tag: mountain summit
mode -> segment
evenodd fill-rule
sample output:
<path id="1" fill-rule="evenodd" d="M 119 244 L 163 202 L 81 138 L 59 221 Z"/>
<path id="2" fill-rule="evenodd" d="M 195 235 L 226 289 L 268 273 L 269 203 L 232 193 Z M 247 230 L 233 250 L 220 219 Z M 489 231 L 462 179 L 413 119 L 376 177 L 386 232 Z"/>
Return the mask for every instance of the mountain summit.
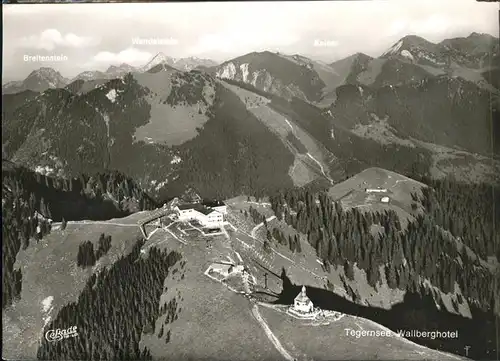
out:
<path id="1" fill-rule="evenodd" d="M 207 68 L 211 67 L 216 66 L 219 64 L 214 61 L 209 59 L 204 59 L 196 57 L 189 57 L 187 58 L 175 59 L 174 62 L 173 66 L 179 70 L 188 71 L 198 68 Z"/>
<path id="2" fill-rule="evenodd" d="M 324 82 L 314 68 L 314 63 L 309 59 L 295 55 L 291 56 L 267 51 L 261 52 L 253 52 L 227 61 L 212 69 L 213 74 L 218 78 L 248 84 L 257 89 L 289 99 L 295 97 L 312 101 L 319 101 L 322 97 L 322 91 L 325 86 Z"/>
<path id="3" fill-rule="evenodd" d="M 443 67 L 449 64 L 449 60 L 444 48 L 425 39 L 415 35 L 409 35 L 402 38 L 387 50 L 381 57 L 382 58 L 406 60 L 423 65 Z"/>
<path id="4" fill-rule="evenodd" d="M 145 66 L 141 68 L 141 72 L 147 72 L 161 64 L 169 66 L 182 71 L 190 71 L 199 67 L 205 68 L 217 66 L 218 63 L 209 59 L 204 59 L 195 57 L 179 58 L 173 58 L 168 56 L 161 52 L 153 57 Z"/>
<path id="5" fill-rule="evenodd" d="M 136 69 L 132 66 L 125 63 L 122 63 L 122 64 L 118 66 L 112 65 L 107 69 L 105 73 L 112 77 L 116 77 L 121 76 L 127 73 L 135 71 Z"/>
<path id="6" fill-rule="evenodd" d="M 174 59 L 170 57 L 165 55 L 165 54 L 161 52 L 157 54 L 156 54 L 148 63 L 139 70 L 142 72 L 146 72 L 156 67 L 157 65 L 164 64 L 171 66 L 173 65 L 174 61 Z"/>
<path id="7" fill-rule="evenodd" d="M 5 94 L 17 93 L 26 90 L 30 90 L 38 92 L 42 92 L 48 89 L 53 89 L 63 87 L 70 82 L 57 71 L 49 67 L 42 67 L 33 71 L 22 81 L 17 81 L 8 83 L 3 86 L 2 93 Z"/>

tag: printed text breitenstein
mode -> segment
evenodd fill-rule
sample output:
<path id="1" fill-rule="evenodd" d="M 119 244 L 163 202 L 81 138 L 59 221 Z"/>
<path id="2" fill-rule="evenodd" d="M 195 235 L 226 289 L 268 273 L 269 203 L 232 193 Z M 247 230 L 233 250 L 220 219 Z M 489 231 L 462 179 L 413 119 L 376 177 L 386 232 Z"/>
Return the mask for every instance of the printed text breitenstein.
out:
<path id="1" fill-rule="evenodd" d="M 416 338 L 429 338 L 433 340 L 437 338 L 445 339 L 458 338 L 458 330 L 454 331 L 431 331 L 409 330 L 399 330 L 395 332 L 388 330 L 354 330 L 346 327 L 345 331 L 347 336 L 358 338 L 365 337 L 393 337 Z"/>
<path id="2" fill-rule="evenodd" d="M 50 55 L 46 56 L 38 55 L 24 55 L 23 60 L 26 62 L 59 62 L 68 61 L 68 57 L 67 56 L 60 54 L 62 55 Z"/>

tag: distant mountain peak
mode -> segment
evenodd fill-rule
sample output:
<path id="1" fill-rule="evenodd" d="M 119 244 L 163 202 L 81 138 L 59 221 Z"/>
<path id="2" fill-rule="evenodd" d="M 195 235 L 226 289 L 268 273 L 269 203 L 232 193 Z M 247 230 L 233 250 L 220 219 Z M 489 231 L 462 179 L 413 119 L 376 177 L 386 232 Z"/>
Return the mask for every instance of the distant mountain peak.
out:
<path id="1" fill-rule="evenodd" d="M 371 60 L 374 59 L 370 56 L 366 54 L 361 52 L 358 52 L 353 55 L 353 56 L 355 59 L 364 60 Z"/>
<path id="2" fill-rule="evenodd" d="M 166 61 L 160 62 L 170 66 L 176 68 L 174 69 L 185 71 L 189 71 L 198 68 L 199 66 L 206 67 L 216 66 L 218 63 L 210 59 L 201 58 L 194 56 L 183 58 L 170 58 L 170 61 Z"/>
<path id="3" fill-rule="evenodd" d="M 424 44 L 428 43 L 432 43 L 431 42 L 420 36 L 413 34 L 409 34 L 411 35 L 407 35 L 400 39 L 400 41 L 413 44 L 419 44 L 424 43 Z"/>
<path id="4" fill-rule="evenodd" d="M 39 67 L 41 68 L 32 71 L 28 76 L 29 77 L 34 75 L 51 76 L 57 76 L 57 75 L 61 76 L 61 74 L 57 71 L 54 69 L 50 67 Z"/>
<path id="5" fill-rule="evenodd" d="M 155 60 L 160 61 L 165 61 L 169 59 L 172 59 L 166 55 L 162 52 L 157 53 L 154 57 L 153 57 L 151 61 Z"/>
<path id="6" fill-rule="evenodd" d="M 68 84 L 69 80 L 62 76 L 59 72 L 52 68 L 48 67 L 42 67 L 32 71 L 24 80 L 11 82 L 2 86 L 2 90 L 3 94 L 16 93 L 26 90 L 31 90 L 37 92 L 42 92 L 48 89 L 52 89 L 64 87 Z"/>
<path id="7" fill-rule="evenodd" d="M 482 38 L 491 39 L 495 39 L 495 37 L 490 34 L 486 33 L 481 33 L 473 32 L 467 37 L 470 38 Z"/>
<path id="8" fill-rule="evenodd" d="M 106 71 L 107 72 L 109 72 L 117 70 L 127 70 L 135 68 L 130 65 L 125 63 L 123 63 L 119 65 L 110 65 Z"/>
<path id="9" fill-rule="evenodd" d="M 161 64 L 171 65 L 175 62 L 173 58 L 166 55 L 162 52 L 159 52 L 141 69 L 142 72 L 146 72 L 153 68 Z"/>
<path id="10" fill-rule="evenodd" d="M 128 64 L 124 63 L 121 64 L 117 66 L 115 65 L 108 66 L 110 67 L 106 70 L 105 74 L 107 77 L 116 78 L 122 77 L 124 75 L 128 73 L 136 71 L 136 69 L 132 66 Z"/>
<path id="11" fill-rule="evenodd" d="M 410 51 L 416 48 L 426 50 L 432 52 L 435 50 L 436 44 L 433 43 L 419 36 L 415 35 L 407 35 L 392 45 L 382 56 L 383 57 L 399 54 L 402 50 Z"/>
<path id="12" fill-rule="evenodd" d="M 38 69 L 31 72 L 28 76 L 23 82 L 26 84 L 38 85 L 45 84 L 49 88 L 55 88 L 59 87 L 64 86 L 68 83 L 68 79 L 62 76 L 61 73 L 49 67 L 42 67 Z"/>
<path id="13" fill-rule="evenodd" d="M 472 32 L 469 36 L 446 39 L 438 44 L 446 53 L 450 54 L 455 63 L 464 65 L 470 68 L 479 68 L 486 67 L 497 64 L 495 60 L 495 55 L 497 58 L 500 54 L 500 46 L 498 38 L 486 33 L 482 33 Z"/>
<path id="14" fill-rule="evenodd" d="M 344 65 L 348 65 L 349 69 L 352 64 L 365 64 L 374 59 L 370 56 L 366 54 L 361 52 L 357 52 L 357 53 L 351 55 L 345 58 L 339 59 L 328 65 L 334 68 L 341 67 Z"/>
<path id="15" fill-rule="evenodd" d="M 56 70 L 50 67 L 41 67 L 37 70 L 34 71 L 42 71 L 57 72 Z"/>

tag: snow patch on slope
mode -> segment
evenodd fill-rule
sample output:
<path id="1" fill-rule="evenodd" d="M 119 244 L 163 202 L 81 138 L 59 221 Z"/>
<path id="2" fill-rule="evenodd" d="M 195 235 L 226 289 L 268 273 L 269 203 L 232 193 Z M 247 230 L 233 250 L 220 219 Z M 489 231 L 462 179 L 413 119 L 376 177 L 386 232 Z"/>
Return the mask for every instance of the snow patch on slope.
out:
<path id="1" fill-rule="evenodd" d="M 43 319 L 44 323 L 44 327 L 51 321 L 51 317 L 50 314 L 54 307 L 52 304 L 54 297 L 52 296 L 47 296 L 42 302 L 42 308 L 45 315 L 44 315 Z"/>
<path id="2" fill-rule="evenodd" d="M 107 137 L 109 138 L 110 131 L 109 124 L 109 120 L 110 120 L 108 115 L 106 114 L 104 114 L 103 117 L 104 120 L 106 125 L 107 131 Z"/>
<path id="3" fill-rule="evenodd" d="M 109 91 L 106 95 L 106 96 L 113 104 L 116 100 L 116 97 L 117 93 L 115 89 L 113 89 Z"/>
<path id="4" fill-rule="evenodd" d="M 174 156 L 170 163 L 173 164 L 177 164 L 181 162 L 181 158 L 178 156 Z"/>
<path id="5" fill-rule="evenodd" d="M 43 166 L 36 166 L 35 171 L 37 173 L 39 173 L 45 175 L 49 175 L 55 172 L 54 168 L 51 167 L 47 165 Z"/>
<path id="6" fill-rule="evenodd" d="M 45 312 L 49 312 L 50 308 L 52 307 L 52 303 L 54 299 L 54 297 L 52 296 L 48 296 L 42 301 L 43 311 Z"/>
<path id="7" fill-rule="evenodd" d="M 402 50 L 401 53 L 401 55 L 412 60 L 414 60 L 414 58 L 412 54 L 407 50 Z"/>

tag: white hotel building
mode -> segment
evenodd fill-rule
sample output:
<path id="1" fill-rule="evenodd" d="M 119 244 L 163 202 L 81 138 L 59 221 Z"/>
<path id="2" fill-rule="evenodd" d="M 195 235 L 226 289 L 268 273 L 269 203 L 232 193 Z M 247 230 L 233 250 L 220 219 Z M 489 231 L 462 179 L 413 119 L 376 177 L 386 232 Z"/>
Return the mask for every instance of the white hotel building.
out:
<path id="1" fill-rule="evenodd" d="M 213 208 L 200 204 L 189 204 L 179 205 L 174 209 L 178 212 L 179 216 L 178 221 L 184 222 L 196 220 L 204 227 L 219 227 L 223 225 L 224 219 L 224 214 L 227 214 L 226 206 L 222 203 L 223 204 Z"/>

